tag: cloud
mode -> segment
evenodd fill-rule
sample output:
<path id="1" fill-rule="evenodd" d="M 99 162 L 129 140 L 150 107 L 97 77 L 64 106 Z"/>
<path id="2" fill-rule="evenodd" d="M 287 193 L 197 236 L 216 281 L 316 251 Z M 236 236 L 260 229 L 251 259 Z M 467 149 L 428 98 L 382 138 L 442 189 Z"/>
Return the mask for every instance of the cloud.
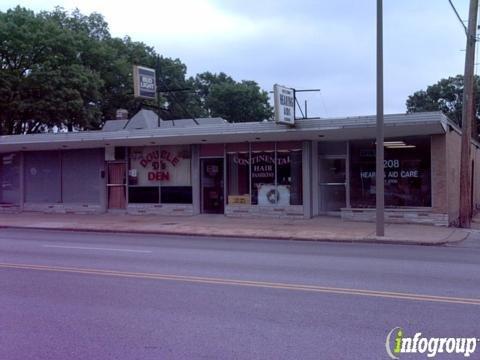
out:
<path id="1" fill-rule="evenodd" d="M 132 39 L 152 45 L 163 55 L 180 59 L 187 65 L 190 76 L 205 71 L 218 72 L 223 71 L 238 80 L 245 79 L 256 80 L 265 90 L 270 90 L 275 82 L 299 88 L 322 88 L 322 93 L 300 94 L 300 102 L 309 99 L 309 115 L 337 116 L 371 114 L 375 112 L 375 27 L 376 15 L 375 2 L 351 0 L 326 1 L 310 0 L 295 1 L 279 0 L 150 0 L 139 2 L 128 2 L 88 0 L 65 0 L 59 4 L 68 9 L 78 7 L 85 13 L 96 11 L 104 15 L 114 36 L 130 35 Z M 429 0 L 406 0 L 402 1 L 384 1 L 385 112 L 403 112 L 408 95 L 445 77 L 463 72 L 465 36 L 447 1 Z M 20 2 L 33 9 L 50 10 L 57 2 L 33 0 Z M 466 1 L 455 1 L 460 14 L 466 18 L 468 10 Z M 16 5 L 6 0 L 0 7 L 4 9 Z"/>

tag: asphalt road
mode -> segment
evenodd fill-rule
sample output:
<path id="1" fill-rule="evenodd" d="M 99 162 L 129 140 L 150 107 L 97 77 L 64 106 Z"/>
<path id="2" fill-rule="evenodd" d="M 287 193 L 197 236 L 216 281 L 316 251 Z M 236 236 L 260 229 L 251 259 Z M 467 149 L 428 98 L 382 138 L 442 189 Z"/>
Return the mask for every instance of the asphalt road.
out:
<path id="1" fill-rule="evenodd" d="M 480 337 L 480 236 L 476 232 L 464 243 L 454 246 L 433 247 L 397 245 L 345 244 L 265 240 L 245 240 L 198 237 L 192 238 L 165 236 L 0 229 L 0 359 L 301 359 L 388 359 L 385 344 L 387 334 L 394 327 L 402 327 L 408 336 L 420 331 L 426 337 Z M 471 359 L 480 358 L 480 342 Z"/>

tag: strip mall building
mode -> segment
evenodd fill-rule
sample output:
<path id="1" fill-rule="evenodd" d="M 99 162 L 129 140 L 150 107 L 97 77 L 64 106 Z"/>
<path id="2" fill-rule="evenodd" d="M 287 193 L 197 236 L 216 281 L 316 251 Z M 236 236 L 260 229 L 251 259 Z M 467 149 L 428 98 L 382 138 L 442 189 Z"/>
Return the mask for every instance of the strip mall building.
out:
<path id="1" fill-rule="evenodd" d="M 191 215 L 203 213 L 216 213 L 231 216 L 253 216 L 305 218 L 328 214 L 351 220 L 375 220 L 375 116 L 328 119 L 298 119 L 294 127 L 271 122 L 245 123 L 228 123 L 221 118 L 187 119 L 171 121 L 158 120 L 156 114 L 148 110 L 142 110 L 130 119 L 108 121 L 101 131 L 0 136 L 0 212 L 32 211 L 70 213 L 93 213 L 116 212 L 134 214 Z M 440 112 L 385 115 L 385 188 L 386 220 L 392 222 L 428 223 L 440 225 L 455 225 L 459 217 L 460 131 Z M 480 158 L 479 145 L 472 142 L 473 174 L 473 191 L 472 206 L 475 210 L 480 204 L 479 168 L 476 164 Z"/>

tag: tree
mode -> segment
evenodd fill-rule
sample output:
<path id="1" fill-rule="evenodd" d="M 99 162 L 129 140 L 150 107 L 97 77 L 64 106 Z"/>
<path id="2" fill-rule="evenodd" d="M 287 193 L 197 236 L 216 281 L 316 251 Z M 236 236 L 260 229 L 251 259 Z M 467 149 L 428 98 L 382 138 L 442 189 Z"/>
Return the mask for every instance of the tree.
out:
<path id="1" fill-rule="evenodd" d="M 198 97 L 195 92 L 194 82 L 192 78 L 187 79 L 187 66 L 177 59 L 166 58 L 162 56 L 158 57 L 157 74 L 160 93 L 164 101 L 164 108 L 161 114 L 162 118 L 167 119 L 172 119 L 198 117 L 205 116 L 205 111 Z"/>
<path id="2" fill-rule="evenodd" d="M 194 82 L 199 100 L 206 113 L 210 116 L 221 117 L 231 122 L 239 122 L 260 121 L 271 118 L 273 114 L 273 110 L 269 103 L 268 93 L 260 88 L 256 82 L 252 81 L 245 81 L 237 82 L 224 73 L 214 74 L 208 72 L 196 75 Z"/>
<path id="3" fill-rule="evenodd" d="M 134 98 L 133 93 L 132 66 L 136 64 L 155 68 L 157 64 L 157 55 L 154 49 L 140 42 L 132 41 L 130 37 L 112 38 L 108 30 L 108 25 L 100 14 L 94 13 L 87 16 L 83 15 L 77 10 L 70 13 L 58 7 L 51 12 L 41 12 L 37 14 L 20 6 L 4 12 L 0 12 L 0 52 L 0 134 L 32 133 L 46 130 L 55 126 L 71 129 L 98 129 L 105 120 L 114 118 L 117 108 L 126 108 L 132 114 L 139 110 L 142 105 L 158 106 L 156 102 L 149 102 Z M 160 57 L 161 79 L 168 86 L 184 86 L 186 69 L 180 60 Z M 178 102 L 192 99 L 174 99 L 167 93 L 161 100 L 161 104 L 165 106 L 167 117 L 187 117 Z"/>
<path id="4" fill-rule="evenodd" d="M 86 64 L 82 62 L 79 50 L 85 47 L 85 39 L 78 33 L 64 29 L 51 17 L 43 13 L 36 15 L 31 11 L 20 7 L 0 14 L 0 75 L 0 133 L 7 134 L 36 132 L 49 127 L 65 125 L 69 127 L 89 128 L 98 125 L 99 112 L 95 105 L 99 98 L 102 81 L 98 74 Z"/>
<path id="5" fill-rule="evenodd" d="M 252 81 L 237 82 L 225 74 L 204 73 L 187 79 L 187 67 L 180 60 L 161 56 L 151 47 L 141 42 L 133 41 L 130 37 L 116 38 L 109 33 L 108 26 L 102 15 L 95 13 L 84 15 L 78 10 L 68 12 L 59 7 L 50 12 L 44 11 L 37 14 L 20 6 L 0 13 L 0 99 L 0 134 L 16 134 L 46 131 L 55 126 L 70 130 L 98 129 L 104 121 L 114 118 L 117 108 L 125 108 L 133 115 L 143 106 L 157 108 L 159 104 L 155 101 L 141 100 L 133 96 L 133 64 L 156 68 L 161 97 L 159 101 L 161 107 L 160 116 L 165 119 L 171 119 L 207 116 L 221 116 L 230 121 L 256 121 L 271 118 L 272 110 L 268 102 L 268 94 Z"/>
<path id="6" fill-rule="evenodd" d="M 409 96 L 406 103 L 408 113 L 426 111 L 441 111 L 453 121 L 457 124 L 461 125 L 462 116 L 463 94 L 464 83 L 462 74 L 444 79 L 442 79 L 434 85 L 428 86 L 426 90 L 420 90 Z M 475 90 L 476 97 L 475 102 L 477 124 L 480 124 L 480 115 L 479 111 L 480 101 L 480 94 Z M 475 86 L 478 88 L 480 84 L 480 78 L 476 75 L 474 82 Z"/>

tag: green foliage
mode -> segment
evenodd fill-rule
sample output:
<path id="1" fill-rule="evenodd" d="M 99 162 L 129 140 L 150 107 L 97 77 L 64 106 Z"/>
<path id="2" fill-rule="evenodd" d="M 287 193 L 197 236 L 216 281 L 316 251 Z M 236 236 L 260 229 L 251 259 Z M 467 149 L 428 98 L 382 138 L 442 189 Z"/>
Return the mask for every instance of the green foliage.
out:
<path id="1" fill-rule="evenodd" d="M 406 102 L 407 112 L 436 111 L 441 111 L 457 124 L 461 126 L 463 99 L 463 92 L 464 84 L 462 75 L 456 75 L 458 76 L 442 79 L 434 85 L 428 86 L 426 90 L 421 90 L 408 97 Z M 480 100 L 480 94 L 475 90 L 476 96 L 475 102 L 476 110 L 476 115 L 477 123 L 480 122 L 479 110 Z M 480 78 L 476 76 L 474 82 L 476 89 L 480 88 Z"/>
<path id="2" fill-rule="evenodd" d="M 187 67 L 178 59 L 173 59 L 157 55 L 154 49 L 141 42 L 132 41 L 131 37 L 117 38 L 110 36 L 107 23 L 101 14 L 82 15 L 77 9 L 70 13 L 59 7 L 49 12 L 44 11 L 37 14 L 20 6 L 0 13 L 0 134 L 15 134 L 45 131 L 53 127 L 83 130 L 99 128 L 105 120 L 114 118 L 117 108 L 126 108 L 132 115 L 143 106 L 157 107 L 158 103 L 134 98 L 132 72 L 134 64 L 156 68 L 161 94 L 159 101 L 161 108 L 161 118 L 168 119 L 208 116 L 221 116 L 230 121 L 256 121 L 271 118 L 272 110 L 268 102 L 268 94 L 260 89 L 256 83 L 251 81 L 237 82 L 225 74 L 212 74 L 208 72 L 187 79 Z"/>
<path id="3" fill-rule="evenodd" d="M 261 121 L 267 119 L 271 119 L 273 115 L 273 110 L 268 101 L 268 93 L 260 89 L 257 83 L 253 81 L 246 81 L 236 82 L 229 76 L 224 73 L 214 74 L 208 72 L 196 75 L 194 82 L 201 104 L 209 116 L 217 117 L 221 117 L 231 122 L 238 122 Z"/>
<path id="4" fill-rule="evenodd" d="M 35 132 L 53 126 L 62 126 L 86 128 L 98 126 L 100 113 L 95 104 L 98 100 L 103 81 L 87 62 L 82 61 L 81 53 L 88 52 L 87 36 L 81 32 L 74 32 L 61 27 L 56 18 L 45 13 L 35 15 L 32 11 L 19 7 L 0 14 L 0 72 L 0 133 L 6 134 Z"/>

